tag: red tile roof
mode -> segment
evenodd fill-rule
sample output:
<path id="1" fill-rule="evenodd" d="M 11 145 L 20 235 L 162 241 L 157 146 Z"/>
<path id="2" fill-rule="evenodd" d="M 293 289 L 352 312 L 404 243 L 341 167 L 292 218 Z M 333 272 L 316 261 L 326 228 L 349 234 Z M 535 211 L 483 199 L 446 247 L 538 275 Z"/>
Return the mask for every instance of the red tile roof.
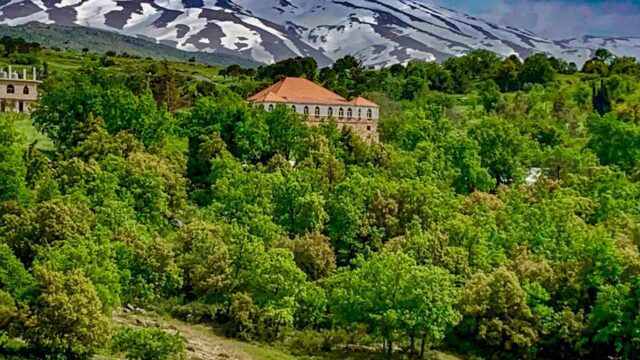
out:
<path id="1" fill-rule="evenodd" d="M 349 104 L 356 106 L 367 107 L 377 107 L 379 106 L 375 103 L 366 99 L 366 98 L 359 96 L 350 101 L 349 100 Z"/>
<path id="2" fill-rule="evenodd" d="M 271 86 L 248 98 L 248 101 L 255 102 L 271 102 L 282 103 L 305 104 L 328 105 L 348 105 L 368 107 L 378 107 L 378 105 L 363 98 L 359 97 L 349 102 L 341 96 L 308 80 L 300 78 L 287 77 Z"/>

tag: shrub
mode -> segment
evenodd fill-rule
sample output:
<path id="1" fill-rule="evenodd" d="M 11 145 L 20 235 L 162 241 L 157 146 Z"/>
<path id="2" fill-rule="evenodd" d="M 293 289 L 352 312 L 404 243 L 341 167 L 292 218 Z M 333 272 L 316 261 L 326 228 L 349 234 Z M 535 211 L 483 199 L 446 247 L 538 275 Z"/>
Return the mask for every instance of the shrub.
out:
<path id="1" fill-rule="evenodd" d="M 303 356 L 304 355 L 316 355 L 323 352 L 328 352 L 332 351 L 333 333 L 331 330 L 318 331 L 310 330 L 305 330 L 301 331 L 296 331 L 288 340 L 286 344 L 288 349 L 295 355 Z"/>
<path id="2" fill-rule="evenodd" d="M 99 61 L 100 66 L 105 67 L 115 66 L 115 61 L 107 56 L 107 55 L 103 56 L 102 56 Z"/>
<path id="3" fill-rule="evenodd" d="M 109 337 L 109 319 L 103 315 L 103 308 L 94 285 L 79 269 L 65 273 L 57 272 L 43 266 L 37 266 L 34 270 L 34 276 L 37 282 L 40 293 L 30 309 L 19 310 L 21 338 L 30 344 L 36 351 L 51 354 L 75 358 L 86 358 L 100 350 Z"/>
<path id="4" fill-rule="evenodd" d="M 191 323 L 211 323 L 216 321 L 219 310 L 215 305 L 206 304 L 198 302 L 194 302 L 183 305 L 170 305 L 167 310 L 171 315 L 173 317 Z"/>
<path id="5" fill-rule="evenodd" d="M 10 63 L 11 63 L 15 65 L 33 65 L 37 66 L 40 65 L 40 61 L 36 55 L 28 54 L 11 54 L 9 58 Z"/>
<path id="6" fill-rule="evenodd" d="M 255 325 L 257 317 L 257 309 L 249 295 L 245 293 L 236 293 L 231 300 L 231 303 L 229 311 L 229 321 L 226 325 L 224 330 L 226 335 L 238 338 L 244 340 L 249 340 L 253 337 L 255 329 Z"/>
<path id="7" fill-rule="evenodd" d="M 125 329 L 118 332 L 113 339 L 113 351 L 123 353 L 127 359 L 150 360 L 177 360 L 186 358 L 184 339 L 178 334 L 170 334 L 159 329 Z"/>

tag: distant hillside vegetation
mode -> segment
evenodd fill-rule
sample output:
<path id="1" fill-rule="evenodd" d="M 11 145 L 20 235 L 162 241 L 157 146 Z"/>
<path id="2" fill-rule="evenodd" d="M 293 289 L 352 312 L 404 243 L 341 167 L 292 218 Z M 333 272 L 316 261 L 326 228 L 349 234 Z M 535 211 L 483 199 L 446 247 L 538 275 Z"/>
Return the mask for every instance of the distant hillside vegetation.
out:
<path id="1" fill-rule="evenodd" d="M 67 26 L 36 23 L 34 22 L 13 27 L 5 25 L 0 25 L 0 36 L 21 37 L 28 41 L 37 42 L 47 47 L 57 47 L 63 49 L 81 50 L 86 48 L 92 51 L 101 52 L 113 51 L 157 59 L 164 59 L 182 61 L 186 61 L 191 58 L 195 58 L 197 62 L 225 66 L 236 64 L 246 67 L 256 67 L 261 64 L 253 60 L 227 54 L 221 54 L 198 52 L 190 52 L 177 49 L 167 45 L 159 44 L 140 38 L 132 37 L 97 29 L 74 26 Z"/>

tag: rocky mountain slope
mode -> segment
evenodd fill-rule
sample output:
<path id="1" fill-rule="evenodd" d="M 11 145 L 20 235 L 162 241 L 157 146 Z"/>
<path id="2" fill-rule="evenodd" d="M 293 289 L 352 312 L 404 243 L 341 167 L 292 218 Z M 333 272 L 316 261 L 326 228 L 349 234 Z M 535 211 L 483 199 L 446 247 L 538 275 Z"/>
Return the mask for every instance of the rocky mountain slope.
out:
<path id="1" fill-rule="evenodd" d="M 351 53 L 369 65 L 385 65 L 405 62 L 412 59 L 441 60 L 476 49 L 488 49 L 503 55 L 517 54 L 524 57 L 536 52 L 543 52 L 581 64 L 589 58 L 594 50 L 603 46 L 620 55 L 640 56 L 640 39 L 591 37 L 563 40 L 551 40 L 540 37 L 529 31 L 495 24 L 445 8 L 431 5 L 422 0 L 121 0 L 2 0 L 0 8 L 0 24 L 17 25 L 34 21 L 47 24 L 72 25 L 102 29 L 147 39 L 183 50 L 237 55 L 267 63 L 295 56 L 314 56 L 322 66 Z"/>
<path id="2" fill-rule="evenodd" d="M 109 31 L 92 28 L 31 22 L 26 24 L 14 26 L 0 25 L 0 36 L 21 37 L 28 41 L 45 44 L 49 47 L 56 47 L 62 49 L 72 49 L 78 51 L 87 48 L 93 51 L 103 53 L 114 51 L 120 54 L 124 53 L 161 60 L 187 61 L 192 58 L 201 63 L 224 66 L 236 64 L 246 67 L 256 67 L 261 64 L 248 58 L 226 53 L 198 52 L 183 51 L 171 46 L 157 43 L 153 40 L 129 36 Z"/>

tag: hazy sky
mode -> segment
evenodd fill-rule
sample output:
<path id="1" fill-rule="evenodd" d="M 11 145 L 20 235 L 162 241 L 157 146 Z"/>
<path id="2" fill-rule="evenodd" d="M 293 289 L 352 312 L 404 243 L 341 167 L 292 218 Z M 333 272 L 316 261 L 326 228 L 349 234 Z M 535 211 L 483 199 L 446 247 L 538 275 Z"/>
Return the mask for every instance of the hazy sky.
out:
<path id="1" fill-rule="evenodd" d="M 466 12 L 503 25 L 526 28 L 546 37 L 560 39 L 589 35 L 634 36 L 640 37 L 640 0 L 599 0 L 586 1 L 570 0 L 431 0 L 439 5 Z"/>

